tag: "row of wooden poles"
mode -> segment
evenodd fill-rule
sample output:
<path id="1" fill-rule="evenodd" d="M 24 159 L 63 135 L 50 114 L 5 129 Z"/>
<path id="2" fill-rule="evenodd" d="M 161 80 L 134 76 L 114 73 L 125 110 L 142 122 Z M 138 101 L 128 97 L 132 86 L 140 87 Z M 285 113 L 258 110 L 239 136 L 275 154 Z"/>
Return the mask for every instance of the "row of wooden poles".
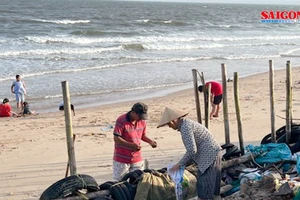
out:
<path id="1" fill-rule="evenodd" d="M 73 139 L 72 119 L 71 110 L 70 106 L 65 106 L 70 104 L 69 84 L 66 80 L 60 84 L 62 84 L 62 88 L 64 105 L 65 123 L 67 143 L 68 155 L 68 163 L 70 170 L 70 174 L 73 175 L 77 174 L 76 162 L 75 155 Z M 290 61 L 287 61 L 286 66 L 286 140 L 288 144 L 291 138 L 292 108 L 292 86 L 291 65 Z M 222 73 L 223 101 L 223 114 L 224 118 L 225 140 L 226 144 L 230 143 L 230 138 L 229 123 L 228 112 L 227 89 L 227 70 L 225 64 L 221 64 Z M 234 72 L 234 78 L 233 82 L 234 86 L 234 97 L 237 121 L 240 149 L 244 154 L 244 146 L 242 126 L 242 120 L 240 108 L 239 95 L 239 77 L 238 72 Z M 270 97 L 270 104 L 271 126 L 271 136 L 272 142 L 276 143 L 275 128 L 275 108 L 274 85 L 274 70 L 273 61 L 269 59 L 269 75 Z M 198 88 L 198 80 L 197 75 L 199 75 L 203 86 L 205 83 L 203 72 L 201 74 L 195 69 L 192 70 L 193 75 L 193 79 L 197 114 L 198 122 L 202 124 L 202 121 Z M 205 125 L 209 130 L 209 125 L 210 119 L 209 115 L 210 111 L 210 84 L 206 91 L 208 92 L 203 92 L 205 101 L 204 105 L 205 113 Z"/>
<path id="2" fill-rule="evenodd" d="M 204 102 L 204 113 L 205 125 L 209 130 L 210 126 L 210 105 L 211 87 L 210 83 L 206 88 L 203 72 L 199 73 L 196 69 L 192 69 L 194 90 L 196 107 L 197 115 L 198 122 L 202 124 L 202 120 L 198 88 L 198 75 L 203 86 Z M 288 144 L 291 137 L 292 113 L 292 84 L 291 65 L 290 61 L 287 61 L 286 66 L 286 140 Z M 237 123 L 238 129 L 238 134 L 240 149 L 243 155 L 244 153 L 244 145 L 242 123 L 242 119 L 240 107 L 239 94 L 239 76 L 238 72 L 234 72 L 233 87 L 234 85 L 234 97 L 236 116 Z M 230 143 L 230 132 L 229 125 L 228 108 L 227 79 L 227 70 L 225 64 L 221 64 L 222 77 L 223 101 L 223 115 L 224 119 L 225 139 L 226 144 Z M 274 84 L 274 67 L 273 60 L 269 60 L 269 80 L 270 102 L 270 108 L 271 130 L 271 139 L 273 143 L 276 143 L 275 118 L 275 107 Z"/>

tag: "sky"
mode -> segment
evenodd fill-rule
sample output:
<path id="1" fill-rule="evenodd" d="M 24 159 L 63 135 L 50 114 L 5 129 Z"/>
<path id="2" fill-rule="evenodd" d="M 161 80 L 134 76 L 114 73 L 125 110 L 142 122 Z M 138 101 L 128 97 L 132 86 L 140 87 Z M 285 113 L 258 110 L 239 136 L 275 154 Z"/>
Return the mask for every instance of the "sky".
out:
<path id="1" fill-rule="evenodd" d="M 238 3 L 255 4 L 274 4 L 291 5 L 300 5 L 300 0 L 133 0 L 136 1 L 140 1 L 165 2 L 190 2 L 207 3 Z"/>

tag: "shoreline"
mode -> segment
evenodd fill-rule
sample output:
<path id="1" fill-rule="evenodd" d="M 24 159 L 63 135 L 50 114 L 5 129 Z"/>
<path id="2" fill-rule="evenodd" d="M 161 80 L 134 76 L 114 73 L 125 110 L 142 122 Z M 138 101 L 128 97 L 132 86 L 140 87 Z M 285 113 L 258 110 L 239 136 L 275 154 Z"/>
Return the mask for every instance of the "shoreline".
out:
<path id="1" fill-rule="evenodd" d="M 159 98 L 178 93 L 182 92 L 186 92 L 193 89 L 193 80 L 189 83 L 175 86 L 158 88 L 131 91 L 117 92 L 110 93 L 103 95 L 93 94 L 89 95 L 77 96 L 71 96 L 71 102 L 73 103 L 77 110 L 99 107 L 107 105 L 123 103 L 128 102 L 141 101 L 150 99 Z M 58 105 L 62 100 L 62 96 L 58 101 L 58 98 L 40 99 L 35 99 L 31 100 L 30 97 L 26 97 L 26 101 L 30 102 L 31 109 L 39 113 L 44 114 L 54 113 L 58 111 Z M 244 79 L 248 77 L 257 76 L 270 72 L 266 71 L 264 72 L 254 73 L 246 75 L 240 76 L 239 79 Z M 16 110 L 14 97 L 11 102 L 12 108 Z M 233 76 L 228 76 L 228 80 L 229 79 L 233 81 Z M 299 65 L 291 68 L 294 69 L 300 68 Z M 286 70 L 284 69 L 278 69 L 273 72 L 279 71 Z M 222 82 L 221 77 L 220 79 L 216 79 L 216 81 Z M 46 104 L 48 106 L 42 106 Z M 200 82 L 198 80 L 198 85 Z M 39 103 L 42 101 L 43 103 Z"/>

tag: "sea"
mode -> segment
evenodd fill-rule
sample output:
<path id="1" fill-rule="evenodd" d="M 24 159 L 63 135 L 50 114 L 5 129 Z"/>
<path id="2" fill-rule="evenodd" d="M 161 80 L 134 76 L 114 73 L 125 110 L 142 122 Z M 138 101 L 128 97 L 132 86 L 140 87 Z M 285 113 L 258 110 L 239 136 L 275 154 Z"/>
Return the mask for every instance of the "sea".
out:
<path id="1" fill-rule="evenodd" d="M 226 64 L 228 78 L 232 77 L 234 72 L 238 72 L 241 77 L 269 71 L 269 60 L 273 60 L 275 69 L 285 69 L 287 61 L 291 61 L 292 66 L 300 66 L 300 23 L 261 23 L 261 11 L 266 10 L 281 11 L 300 10 L 300 6 L 286 5 L 267 5 L 192 3 L 116 1 L 86 0 L 0 0 L 0 99 L 9 98 L 15 109 L 15 98 L 10 89 L 16 74 L 20 74 L 27 87 L 27 94 L 26 98 L 32 109 L 38 112 L 58 112 L 58 105 L 62 100 L 62 81 L 68 81 L 70 88 L 70 94 L 71 102 L 78 108 L 82 108 L 125 101 L 140 101 L 147 98 L 162 96 L 174 92 L 193 87 L 192 68 L 204 73 L 205 80 L 221 80 L 221 63 Z"/>

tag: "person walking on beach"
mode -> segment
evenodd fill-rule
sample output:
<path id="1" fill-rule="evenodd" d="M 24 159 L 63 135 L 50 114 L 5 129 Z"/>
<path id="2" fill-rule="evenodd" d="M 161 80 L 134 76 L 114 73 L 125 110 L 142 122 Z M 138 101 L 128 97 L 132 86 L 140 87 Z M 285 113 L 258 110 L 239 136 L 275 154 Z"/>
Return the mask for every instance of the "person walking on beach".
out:
<path id="1" fill-rule="evenodd" d="M 180 132 L 186 151 L 185 155 L 181 159 L 181 160 L 170 169 L 173 173 L 182 167 L 184 168 L 189 161 L 193 161 L 198 165 L 197 180 L 197 188 L 198 200 L 203 200 L 220 199 L 221 167 L 221 161 L 222 157 L 221 148 L 213 136 L 206 127 L 199 123 L 195 121 L 189 119 L 183 118 L 189 113 L 171 109 L 166 107 L 163 113 L 157 128 L 167 125 L 171 128 Z"/>
<path id="2" fill-rule="evenodd" d="M 19 113 L 22 109 L 23 102 L 25 101 L 26 90 L 26 86 L 24 81 L 21 80 L 21 76 L 20 75 L 16 75 L 16 81 L 14 81 L 11 87 L 11 92 L 15 94 L 17 103 L 17 108 Z"/>
<path id="3" fill-rule="evenodd" d="M 146 136 L 146 121 L 148 118 L 147 112 L 148 108 L 146 104 L 139 102 L 133 105 L 130 111 L 118 117 L 116 121 L 115 127 L 113 132 L 115 145 L 114 151 L 113 162 L 113 179 L 120 181 L 126 173 L 140 169 L 140 170 L 144 170 L 144 163 L 141 154 L 141 141 L 151 144 L 152 148 L 157 148 L 157 143 Z"/>
<path id="4" fill-rule="evenodd" d="M 214 81 L 210 81 L 205 84 L 205 89 L 203 86 L 199 86 L 198 88 L 199 92 L 203 92 L 209 85 L 210 83 L 211 87 L 211 100 L 210 98 L 212 105 L 212 110 L 210 114 L 210 119 L 214 118 L 212 117 L 217 117 L 219 116 L 220 104 L 222 100 L 222 92 L 223 94 L 222 88 L 222 84 L 218 82 Z"/>
<path id="5" fill-rule="evenodd" d="M 0 117 L 9 117 L 13 116 L 15 117 L 19 117 L 19 115 L 11 110 L 11 107 L 9 103 L 9 99 L 7 98 L 5 98 L 2 103 L 1 105 L 0 103 Z"/>

